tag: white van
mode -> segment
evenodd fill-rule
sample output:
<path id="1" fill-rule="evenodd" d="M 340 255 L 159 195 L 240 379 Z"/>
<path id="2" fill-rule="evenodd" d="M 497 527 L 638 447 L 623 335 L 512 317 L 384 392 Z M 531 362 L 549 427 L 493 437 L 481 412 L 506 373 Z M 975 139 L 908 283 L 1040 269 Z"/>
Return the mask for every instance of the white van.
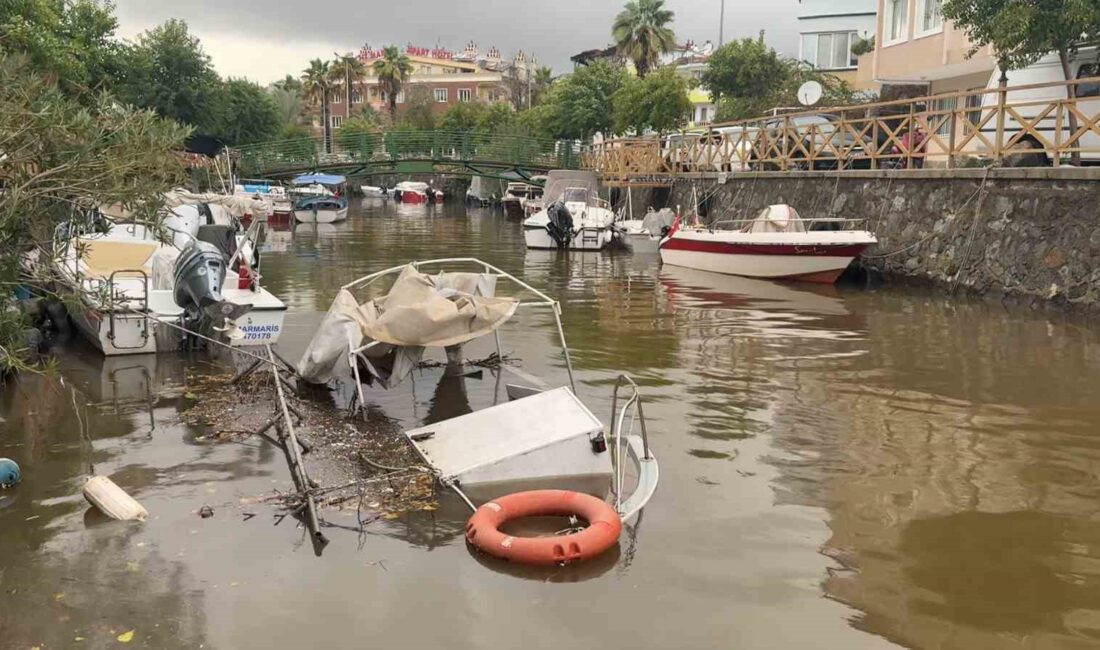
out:
<path id="1" fill-rule="evenodd" d="M 1026 68 L 1009 71 L 1006 103 L 1029 123 L 1049 109 L 1050 103 L 1067 98 L 1066 86 L 1062 85 L 1016 90 L 1011 88 L 1039 84 L 1063 84 L 1065 78 L 1057 53 L 1050 53 Z M 1052 157 L 1049 151 L 1041 151 L 1055 144 L 1057 127 L 1056 111 L 1050 110 L 1033 129 L 1047 142 L 1048 147 L 1029 133 L 1011 113 L 1005 115 L 1004 143 L 1009 143 L 1022 132 L 1026 133 L 1011 148 L 1012 154 L 1004 156 L 1006 165 L 1032 166 L 1049 163 Z M 1071 75 L 1075 80 L 1100 76 L 1100 66 L 1097 59 L 1098 47 L 1082 47 L 1070 63 Z M 1080 114 L 1093 120 L 1100 112 L 1100 83 L 1077 84 L 1077 109 Z M 1078 140 L 1077 147 L 1087 149 L 1080 154 L 1083 162 L 1100 163 L 1100 135 L 1090 129 Z M 994 110 L 998 103 L 998 92 L 986 92 L 982 99 L 982 119 L 990 114 L 985 111 Z M 982 135 L 992 143 L 996 137 L 997 121 L 993 116 L 981 128 Z M 1064 143 L 1072 134 L 1068 118 L 1064 112 L 1059 140 Z M 1000 70 L 995 68 L 987 85 L 987 90 L 996 90 L 999 86 Z M 987 145 L 975 139 L 977 153 L 989 153 Z M 1079 123 L 1078 128 L 1086 126 Z"/>

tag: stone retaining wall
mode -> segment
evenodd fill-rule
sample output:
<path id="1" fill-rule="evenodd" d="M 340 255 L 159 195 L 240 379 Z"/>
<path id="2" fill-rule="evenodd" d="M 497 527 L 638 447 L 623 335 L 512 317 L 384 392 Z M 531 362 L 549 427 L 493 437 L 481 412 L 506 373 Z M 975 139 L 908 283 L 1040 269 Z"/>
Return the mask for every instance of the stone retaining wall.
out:
<path id="1" fill-rule="evenodd" d="M 1094 308 L 1100 304 L 1100 169 L 1063 168 L 1059 169 L 997 169 L 862 171 L 834 173 L 763 173 L 731 176 L 725 179 L 701 175 L 676 181 L 668 201 L 689 213 L 694 189 L 700 198 L 701 212 L 713 219 L 750 218 L 765 205 L 788 202 L 805 218 L 840 217 L 863 219 L 880 243 L 859 261 L 864 268 L 896 277 L 919 278 L 951 289 L 968 290 L 1036 304 L 1050 302 Z"/>

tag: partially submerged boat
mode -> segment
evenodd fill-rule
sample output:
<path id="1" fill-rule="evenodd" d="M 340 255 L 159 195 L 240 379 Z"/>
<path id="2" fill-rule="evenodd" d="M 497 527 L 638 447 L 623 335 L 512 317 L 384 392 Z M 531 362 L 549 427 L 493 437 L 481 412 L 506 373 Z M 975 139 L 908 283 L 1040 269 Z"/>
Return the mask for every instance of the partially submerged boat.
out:
<path id="1" fill-rule="evenodd" d="M 465 203 L 469 206 L 489 206 L 493 200 L 493 194 L 486 177 L 476 175 L 471 178 L 471 182 L 465 194 Z"/>
<path id="2" fill-rule="evenodd" d="M 360 186 L 360 191 L 365 197 L 378 198 L 389 198 L 389 190 L 382 186 L 364 185 L 366 184 Z"/>
<path id="3" fill-rule="evenodd" d="M 872 233 L 864 230 L 817 230 L 812 227 L 842 225 L 847 219 L 802 219 L 790 205 L 766 206 L 755 219 L 718 221 L 707 226 L 684 226 L 677 221 L 668 236 L 660 242 L 660 254 L 664 264 L 748 277 L 802 281 L 832 284 L 855 258 L 878 241 Z"/>
<path id="4" fill-rule="evenodd" d="M 71 297 L 69 315 L 79 330 L 105 356 L 174 351 L 205 336 L 235 346 L 259 345 L 278 341 L 287 306 L 260 285 L 259 249 L 265 225 L 257 220 L 246 232 L 224 206 L 201 203 L 174 206 L 162 226 L 171 239 L 164 241 L 161 229 L 127 220 L 120 214 L 113 218 L 95 211 L 84 223 L 72 222 L 59 226 L 54 238 L 54 266 L 63 291 Z"/>
<path id="5" fill-rule="evenodd" d="M 338 196 L 307 196 L 296 200 L 294 206 L 294 215 L 296 220 L 301 223 L 310 223 L 327 224 L 345 220 L 348 214 L 348 203 L 345 198 Z"/>
<path id="6" fill-rule="evenodd" d="M 598 197 L 599 180 L 594 172 L 555 170 L 549 173 L 543 199 L 544 207 L 523 222 L 525 240 L 527 248 L 544 249 L 601 250 L 618 238 L 614 227 L 615 215 L 608 203 Z"/>
<path id="7" fill-rule="evenodd" d="M 651 499 L 658 481 L 658 465 L 649 447 L 638 387 L 621 375 L 613 393 L 611 419 L 603 423 L 576 395 L 571 362 L 557 301 L 494 266 L 471 257 L 422 261 L 386 269 L 357 279 L 342 288 L 299 363 L 301 378 L 313 383 L 328 383 L 346 363 L 355 381 L 358 408 L 367 404 L 364 383 L 391 389 L 411 375 L 428 348 L 444 348 L 448 371 L 463 376 L 462 346 L 492 335 L 498 359 L 503 359 L 501 328 L 520 310 L 552 314 L 559 335 L 568 382 L 564 387 L 551 385 L 505 362 L 495 372 L 511 374 L 516 382 L 504 386 L 509 401 L 406 431 L 406 438 L 445 485 L 459 494 L 470 507 L 519 490 L 571 490 L 609 499 L 623 521 L 635 514 Z M 385 294 L 360 302 L 354 292 L 365 294 L 385 281 L 393 282 Z M 624 401 L 619 401 L 621 388 L 630 388 Z M 628 482 L 635 488 L 626 494 Z"/>

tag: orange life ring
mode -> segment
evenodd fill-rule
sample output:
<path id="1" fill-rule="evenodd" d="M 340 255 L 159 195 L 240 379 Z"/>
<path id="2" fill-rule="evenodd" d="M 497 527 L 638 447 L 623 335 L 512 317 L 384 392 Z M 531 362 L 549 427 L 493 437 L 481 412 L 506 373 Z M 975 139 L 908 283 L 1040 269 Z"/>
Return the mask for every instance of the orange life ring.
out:
<path id="1" fill-rule="evenodd" d="M 622 522 L 617 512 L 608 503 L 587 494 L 561 490 L 537 490 L 511 494 L 488 502 L 478 508 L 468 521 L 465 532 L 467 542 L 490 555 L 524 564 L 539 565 L 562 564 L 592 558 L 604 552 L 616 543 L 621 532 Z M 552 537 L 520 537 L 508 535 L 499 530 L 504 523 L 519 518 L 534 516 L 566 516 L 575 515 L 587 521 L 589 526 L 580 532 Z"/>

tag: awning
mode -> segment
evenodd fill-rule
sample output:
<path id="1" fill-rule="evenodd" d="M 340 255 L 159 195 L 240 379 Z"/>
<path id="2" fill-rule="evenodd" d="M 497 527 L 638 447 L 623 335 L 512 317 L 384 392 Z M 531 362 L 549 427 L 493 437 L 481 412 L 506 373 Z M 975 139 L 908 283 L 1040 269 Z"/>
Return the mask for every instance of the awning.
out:
<path id="1" fill-rule="evenodd" d="M 339 185 L 345 182 L 346 178 L 340 175 L 324 174 L 307 174 L 299 176 L 293 179 L 293 184 L 298 185 L 309 185 L 313 184 L 332 185 Z"/>

